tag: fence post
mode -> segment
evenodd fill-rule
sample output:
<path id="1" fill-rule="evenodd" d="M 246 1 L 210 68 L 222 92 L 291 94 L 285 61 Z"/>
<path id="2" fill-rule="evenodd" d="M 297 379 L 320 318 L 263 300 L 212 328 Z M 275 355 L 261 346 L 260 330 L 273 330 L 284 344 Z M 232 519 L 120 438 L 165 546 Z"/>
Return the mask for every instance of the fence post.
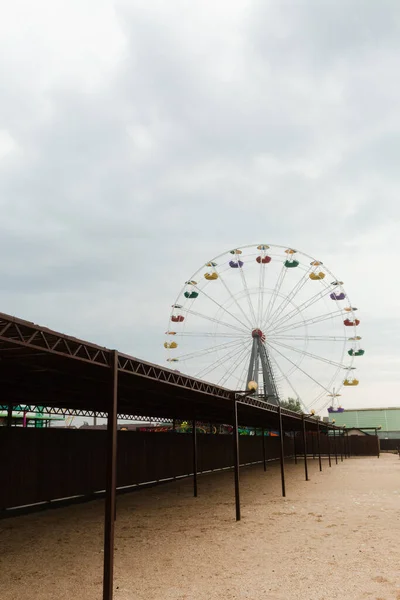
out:
<path id="1" fill-rule="evenodd" d="M 343 431 L 341 428 L 340 433 L 340 450 L 341 462 L 343 462 Z"/>
<path id="2" fill-rule="evenodd" d="M 266 470 L 266 462 L 265 445 L 265 435 L 264 426 L 262 429 L 262 440 L 263 458 L 263 466 L 265 472 Z"/>
<path id="3" fill-rule="evenodd" d="M 282 496 L 284 497 L 286 496 L 285 481 L 284 458 L 284 451 L 283 430 L 282 419 L 281 406 L 278 407 L 279 420 L 279 424 L 280 446 L 280 460 L 281 474 Z"/>
<path id="4" fill-rule="evenodd" d="M 13 406 L 12 402 L 9 402 L 7 410 L 7 428 L 10 428 L 12 425 L 12 420 Z"/>
<path id="5" fill-rule="evenodd" d="M 234 414 L 233 437 L 234 466 L 235 493 L 236 520 L 236 521 L 240 521 L 241 517 L 240 504 L 240 493 L 239 470 L 239 443 L 238 420 L 238 405 L 235 399 L 234 406 Z"/>
<path id="6" fill-rule="evenodd" d="M 322 471 L 321 449 L 320 446 L 320 434 L 319 421 L 317 421 L 317 445 L 319 461 L 319 470 Z"/>
<path id="7" fill-rule="evenodd" d="M 198 494 L 197 477 L 197 436 L 196 423 L 196 419 L 193 419 L 192 424 L 192 432 L 193 454 L 193 494 L 196 498 Z"/>
<path id="8" fill-rule="evenodd" d="M 377 444 L 377 457 L 380 458 L 380 443 L 379 438 L 377 433 L 377 429 L 375 429 L 376 440 Z"/>
<path id="9" fill-rule="evenodd" d="M 337 444 L 336 439 L 336 431 L 335 427 L 333 431 L 334 435 L 334 447 L 335 461 L 337 465 L 338 463 Z"/>
<path id="10" fill-rule="evenodd" d="M 307 443 L 306 436 L 305 417 L 303 413 L 302 418 L 303 434 L 304 454 L 304 459 L 305 477 L 305 481 L 309 481 L 308 473 L 307 456 Z"/>

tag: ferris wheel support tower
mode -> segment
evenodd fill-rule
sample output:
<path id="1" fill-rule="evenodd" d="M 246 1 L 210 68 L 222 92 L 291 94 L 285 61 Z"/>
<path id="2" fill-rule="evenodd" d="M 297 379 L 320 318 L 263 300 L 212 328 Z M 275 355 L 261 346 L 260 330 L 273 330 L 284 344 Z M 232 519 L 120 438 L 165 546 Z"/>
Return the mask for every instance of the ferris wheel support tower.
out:
<path id="1" fill-rule="evenodd" d="M 252 381 L 256 382 L 258 387 L 258 382 L 260 370 L 260 362 L 263 381 L 263 397 L 270 403 L 278 405 L 280 404 L 279 397 L 273 374 L 268 352 L 265 346 L 265 336 L 260 329 L 254 329 L 252 332 L 253 341 L 249 364 L 247 380 L 247 384 Z"/>

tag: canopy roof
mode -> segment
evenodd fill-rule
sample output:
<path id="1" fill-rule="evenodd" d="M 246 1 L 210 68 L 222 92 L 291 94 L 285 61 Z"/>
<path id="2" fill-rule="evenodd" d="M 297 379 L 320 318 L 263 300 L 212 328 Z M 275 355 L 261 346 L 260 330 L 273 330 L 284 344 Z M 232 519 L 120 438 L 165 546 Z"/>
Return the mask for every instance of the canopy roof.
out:
<path id="1" fill-rule="evenodd" d="M 99 416 L 106 416 L 112 395 L 112 350 L 59 333 L 24 320 L 0 313 L 0 375 L 2 386 L 3 402 L 45 407 L 47 412 L 54 414 L 71 414 L 89 416 L 95 413 Z M 232 423 L 235 397 L 240 399 L 240 424 L 277 429 L 279 424 L 278 407 L 250 396 L 243 397 L 235 392 L 138 359 L 124 354 L 118 354 L 118 413 L 120 418 L 141 420 L 156 419 L 193 419 L 224 423 Z M 284 430 L 299 430 L 302 426 L 302 416 L 282 408 Z M 317 429 L 317 419 L 306 417 L 307 429 Z M 321 429 L 332 425 L 320 422 Z"/>

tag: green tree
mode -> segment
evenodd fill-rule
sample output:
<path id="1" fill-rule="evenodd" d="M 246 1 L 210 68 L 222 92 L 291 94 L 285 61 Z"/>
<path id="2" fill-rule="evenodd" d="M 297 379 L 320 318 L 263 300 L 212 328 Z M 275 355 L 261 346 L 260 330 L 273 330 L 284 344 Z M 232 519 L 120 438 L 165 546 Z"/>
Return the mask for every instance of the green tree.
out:
<path id="1" fill-rule="evenodd" d="M 284 408 L 295 412 L 302 413 L 304 413 L 303 412 L 300 401 L 297 399 L 289 397 L 287 400 L 282 400 L 280 403 L 282 408 Z"/>

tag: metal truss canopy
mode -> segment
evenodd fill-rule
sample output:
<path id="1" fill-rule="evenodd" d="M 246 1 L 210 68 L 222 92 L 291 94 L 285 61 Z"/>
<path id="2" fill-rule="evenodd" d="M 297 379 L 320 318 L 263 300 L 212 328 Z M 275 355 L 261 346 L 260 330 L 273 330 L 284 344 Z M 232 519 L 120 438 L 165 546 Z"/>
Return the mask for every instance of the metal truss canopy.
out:
<path id="1" fill-rule="evenodd" d="M 8 315 L 0 313 L 0 373 L 4 402 L 13 405 L 22 403 L 33 406 L 45 406 L 49 413 L 59 415 L 108 416 L 112 375 L 113 350 L 74 338 Z M 235 392 L 138 359 L 124 354 L 118 354 L 118 416 L 122 419 L 149 420 L 190 419 L 227 423 L 232 422 L 235 399 Z M 277 406 L 248 397 L 241 404 L 241 423 L 254 426 L 278 426 Z M 291 429 L 301 429 L 300 415 L 282 409 L 282 415 Z M 316 428 L 315 419 L 309 419 L 309 428 Z"/>

